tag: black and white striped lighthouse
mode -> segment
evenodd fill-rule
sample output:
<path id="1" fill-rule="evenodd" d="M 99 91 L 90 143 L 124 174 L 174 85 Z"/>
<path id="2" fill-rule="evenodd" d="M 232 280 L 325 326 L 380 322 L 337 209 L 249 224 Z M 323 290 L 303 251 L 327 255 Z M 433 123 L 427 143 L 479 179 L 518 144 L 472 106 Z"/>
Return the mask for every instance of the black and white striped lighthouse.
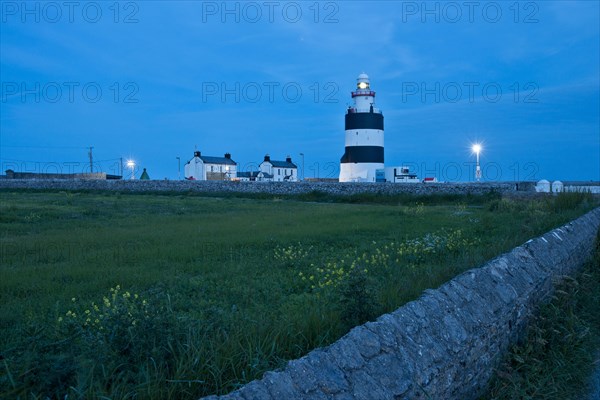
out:
<path id="1" fill-rule="evenodd" d="M 357 90 L 351 93 L 355 105 L 349 107 L 345 116 L 345 152 L 341 159 L 339 182 L 376 182 L 376 170 L 384 170 L 384 117 L 380 110 L 374 106 L 375 91 L 371 91 L 369 77 L 363 73 L 357 77 Z"/>

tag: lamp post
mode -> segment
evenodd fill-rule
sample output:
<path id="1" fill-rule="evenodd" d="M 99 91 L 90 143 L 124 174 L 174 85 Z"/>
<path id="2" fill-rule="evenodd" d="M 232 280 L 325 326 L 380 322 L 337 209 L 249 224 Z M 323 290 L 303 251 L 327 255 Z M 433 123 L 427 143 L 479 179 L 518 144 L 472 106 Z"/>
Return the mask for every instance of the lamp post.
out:
<path id="1" fill-rule="evenodd" d="M 135 178 L 134 170 L 136 165 L 134 161 L 133 160 L 129 160 L 127 161 L 127 165 L 131 170 L 131 175 L 130 179 L 132 180 L 136 179 Z"/>
<path id="2" fill-rule="evenodd" d="M 482 149 L 481 145 L 479 144 L 475 144 L 472 146 L 472 150 L 476 155 L 476 166 L 475 177 L 477 181 L 480 181 L 481 177 L 480 158 L 480 153 Z"/>
<path id="3" fill-rule="evenodd" d="M 181 173 L 180 162 L 180 157 L 176 157 L 176 158 L 178 161 L 178 180 L 181 180 L 181 175 L 180 171 Z"/>
<path id="4" fill-rule="evenodd" d="M 305 177 L 305 168 L 304 157 L 304 153 L 299 153 L 299 154 L 302 158 L 302 181 L 304 181 Z"/>

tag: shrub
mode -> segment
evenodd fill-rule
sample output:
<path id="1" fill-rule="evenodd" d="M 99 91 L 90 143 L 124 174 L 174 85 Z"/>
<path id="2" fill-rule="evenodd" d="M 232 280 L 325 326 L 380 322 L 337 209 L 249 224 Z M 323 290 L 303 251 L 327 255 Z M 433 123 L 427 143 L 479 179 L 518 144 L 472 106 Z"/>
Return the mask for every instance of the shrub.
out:
<path id="1" fill-rule="evenodd" d="M 346 278 L 337 289 L 339 293 L 341 311 L 340 315 L 341 321 L 346 329 L 362 324 L 372 319 L 376 316 L 375 286 L 372 278 L 368 273 L 368 269 L 358 266 L 349 270 Z"/>

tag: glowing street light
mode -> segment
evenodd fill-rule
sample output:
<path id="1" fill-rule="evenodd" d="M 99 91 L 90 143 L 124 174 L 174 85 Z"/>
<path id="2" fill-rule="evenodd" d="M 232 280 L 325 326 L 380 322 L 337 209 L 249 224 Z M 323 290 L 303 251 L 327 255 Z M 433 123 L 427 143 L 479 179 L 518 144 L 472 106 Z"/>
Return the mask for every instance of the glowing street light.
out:
<path id="1" fill-rule="evenodd" d="M 131 170 L 131 175 L 130 179 L 132 180 L 135 179 L 135 175 L 134 172 L 136 164 L 135 163 L 133 160 L 128 160 L 126 164 Z"/>
<path id="2" fill-rule="evenodd" d="M 476 168 L 475 177 L 477 181 L 480 181 L 481 177 L 480 158 L 480 153 L 482 149 L 482 145 L 477 143 L 472 146 L 472 150 L 476 155 Z"/>

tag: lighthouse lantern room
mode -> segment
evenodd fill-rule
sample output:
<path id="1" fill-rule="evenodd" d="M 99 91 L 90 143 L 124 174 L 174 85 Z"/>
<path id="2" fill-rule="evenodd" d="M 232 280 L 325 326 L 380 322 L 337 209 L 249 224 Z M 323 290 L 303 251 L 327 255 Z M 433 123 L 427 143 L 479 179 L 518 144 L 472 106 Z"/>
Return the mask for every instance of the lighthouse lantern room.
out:
<path id="1" fill-rule="evenodd" d="M 375 92 L 371 90 L 368 74 L 363 73 L 358 76 L 356 90 L 351 93 L 355 106 L 349 106 L 345 118 L 345 152 L 341 159 L 339 182 L 376 182 L 376 171 L 384 168 L 384 122 L 383 115 L 380 110 L 376 108 L 374 102 Z"/>

